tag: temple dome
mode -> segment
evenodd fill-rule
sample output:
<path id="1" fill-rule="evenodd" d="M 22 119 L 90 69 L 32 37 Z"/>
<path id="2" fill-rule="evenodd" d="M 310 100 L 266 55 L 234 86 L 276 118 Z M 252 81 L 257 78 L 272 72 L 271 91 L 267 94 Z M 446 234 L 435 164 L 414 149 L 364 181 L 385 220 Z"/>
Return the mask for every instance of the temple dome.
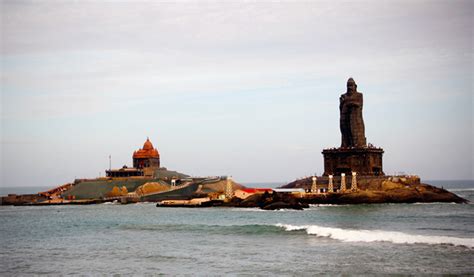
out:
<path id="1" fill-rule="evenodd" d="M 143 148 L 138 150 L 133 153 L 133 158 L 159 158 L 160 155 L 159 154 L 158 150 L 153 147 L 153 145 L 149 139 L 148 137 L 145 143 L 144 142 Z"/>
<path id="2" fill-rule="evenodd" d="M 143 150 L 150 150 L 154 149 L 153 145 L 149 139 L 148 137 L 145 143 L 144 142 Z"/>

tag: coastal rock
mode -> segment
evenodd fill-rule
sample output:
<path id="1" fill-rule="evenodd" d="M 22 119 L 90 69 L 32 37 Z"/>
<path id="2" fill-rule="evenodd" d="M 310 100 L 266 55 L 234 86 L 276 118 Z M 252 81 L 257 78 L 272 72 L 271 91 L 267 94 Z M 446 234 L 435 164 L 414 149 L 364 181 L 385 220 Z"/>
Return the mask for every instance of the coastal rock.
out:
<path id="1" fill-rule="evenodd" d="M 311 204 L 360 204 L 383 203 L 414 203 L 418 202 L 423 203 L 443 202 L 456 203 L 469 203 L 466 199 L 460 197 L 444 189 L 421 183 L 418 177 L 368 177 L 358 177 L 358 190 L 354 192 L 349 190 L 344 193 L 336 193 L 314 194 L 303 197 L 300 201 Z M 286 188 L 299 188 L 310 189 L 311 185 L 310 178 L 300 179 L 284 186 Z M 327 179 L 318 176 L 318 186 L 327 187 Z M 339 179 L 335 178 L 335 183 L 339 182 Z"/>
<path id="2" fill-rule="evenodd" d="M 265 201 L 264 197 L 263 199 L 264 194 L 254 194 L 250 196 L 243 200 L 242 200 L 238 198 L 234 197 L 231 202 L 234 202 L 231 204 L 233 204 L 240 207 L 261 207 Z"/>
<path id="3" fill-rule="evenodd" d="M 204 183 L 198 188 L 197 193 L 211 193 L 215 192 L 220 193 L 224 193 L 226 189 L 227 184 L 227 180 L 219 180 L 221 181 L 214 182 L 210 182 Z M 229 181 L 232 186 L 232 190 L 234 191 L 236 190 L 245 188 L 246 187 L 232 180 Z"/>
<path id="4" fill-rule="evenodd" d="M 264 210 L 271 210 L 288 209 L 303 210 L 303 207 L 307 207 L 306 206 L 299 203 L 295 204 L 291 204 L 287 202 L 279 201 L 278 202 L 274 202 L 263 207 L 261 208 Z"/>
<path id="5" fill-rule="evenodd" d="M 169 190 L 171 186 L 163 182 L 148 182 L 138 187 L 135 191 L 139 196 L 150 194 Z"/>
<path id="6" fill-rule="evenodd" d="M 262 194 L 254 194 L 243 200 L 238 203 L 237 206 L 242 207 L 258 207 L 265 210 L 290 209 L 301 210 L 309 207 L 308 203 L 302 202 L 296 198 L 290 195 L 286 195 L 277 193 L 264 193 Z M 234 205 L 237 203 L 233 203 Z"/>

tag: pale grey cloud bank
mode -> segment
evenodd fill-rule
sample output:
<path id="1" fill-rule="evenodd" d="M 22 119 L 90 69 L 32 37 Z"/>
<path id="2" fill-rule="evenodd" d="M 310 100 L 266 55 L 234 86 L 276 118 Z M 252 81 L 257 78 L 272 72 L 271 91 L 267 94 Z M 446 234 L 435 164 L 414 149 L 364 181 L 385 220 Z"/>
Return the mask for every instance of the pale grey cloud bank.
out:
<path id="1" fill-rule="evenodd" d="M 1 1 L 2 127 L 2 185 L 50 185 L 69 181 L 75 176 L 94 177 L 106 167 L 109 152 L 114 156 L 114 165 L 130 164 L 130 155 L 148 135 L 159 149 L 165 166 L 198 175 L 229 174 L 242 181 L 288 181 L 299 176 L 322 171 L 321 148 L 339 145 L 337 101 L 349 75 L 354 77 L 365 96 L 366 135 L 370 141 L 386 148 L 385 165 L 386 172 L 408 171 L 430 179 L 473 179 L 472 20 L 473 1 L 395 1 L 283 3 L 233 3 L 81 2 L 27 2 Z M 28 174 L 20 174 L 25 167 L 31 168 Z"/>

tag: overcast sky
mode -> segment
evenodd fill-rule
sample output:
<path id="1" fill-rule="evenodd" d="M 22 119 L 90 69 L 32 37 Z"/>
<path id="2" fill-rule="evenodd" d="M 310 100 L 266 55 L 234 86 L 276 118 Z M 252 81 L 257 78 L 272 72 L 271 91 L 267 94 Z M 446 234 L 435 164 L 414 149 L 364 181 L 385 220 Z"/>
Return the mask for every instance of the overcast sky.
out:
<path id="1" fill-rule="evenodd" d="M 232 175 L 237 182 L 284 182 L 323 171 L 322 148 L 340 146 L 338 101 L 349 77 L 353 77 L 364 96 L 364 117 L 368 142 L 384 148 L 384 173 L 404 172 L 420 175 L 422 179 L 473 179 L 473 116 L 473 1 L 379 1 L 357 2 L 313 1 L 309 3 L 233 3 L 191 2 L 186 3 L 73 1 L 1 1 L 1 186 L 53 186 L 71 181 L 75 178 L 103 176 L 111 153 L 113 167 L 132 166 L 132 152 L 141 147 L 148 136 L 161 153 L 162 166 L 192 175 Z"/>

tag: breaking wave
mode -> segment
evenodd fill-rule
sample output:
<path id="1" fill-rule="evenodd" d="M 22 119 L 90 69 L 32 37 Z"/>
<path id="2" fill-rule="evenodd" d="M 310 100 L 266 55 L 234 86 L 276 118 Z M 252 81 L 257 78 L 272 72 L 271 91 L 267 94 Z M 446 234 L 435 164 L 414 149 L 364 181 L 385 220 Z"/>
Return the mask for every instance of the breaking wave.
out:
<path id="1" fill-rule="evenodd" d="M 208 234 L 231 235 L 257 235 L 278 234 L 282 233 L 281 229 L 273 225 L 252 224 L 246 225 L 217 225 L 195 224 L 144 224 L 140 225 L 134 224 L 132 225 L 124 225 L 118 226 L 119 229 L 132 231 L 161 232 L 181 232 L 185 233 Z"/>
<path id="2" fill-rule="evenodd" d="M 326 227 L 315 225 L 304 225 L 298 226 L 278 223 L 274 225 L 259 224 L 237 225 L 217 225 L 195 224 L 164 224 L 122 225 L 117 228 L 124 230 L 136 231 L 169 232 L 178 232 L 202 234 L 203 233 L 209 234 L 230 235 L 274 235 L 283 234 L 282 229 L 287 232 L 298 231 L 305 232 L 310 235 L 314 235 L 320 237 L 325 237 L 345 242 L 389 242 L 397 244 L 446 244 L 474 248 L 474 238 L 463 238 L 446 236 L 416 235 L 393 231 L 344 229 L 340 228 Z M 298 233 L 293 234 L 298 236 Z"/>
<path id="3" fill-rule="evenodd" d="M 110 202 L 105 202 L 101 204 L 105 205 L 121 205 L 121 204 L 118 200 L 114 200 Z"/>
<path id="4" fill-rule="evenodd" d="M 463 191 L 474 191 L 474 188 L 452 188 L 454 189 L 447 188 L 448 191 L 456 192 Z"/>
<path id="5" fill-rule="evenodd" d="M 275 226 L 285 229 L 287 231 L 306 231 L 307 234 L 314 235 L 321 237 L 326 237 L 346 242 L 389 242 L 399 244 L 414 244 L 418 243 L 429 244 L 448 244 L 458 246 L 463 246 L 471 248 L 474 248 L 474 238 L 463 238 L 443 236 L 414 235 L 401 232 L 376 230 L 365 230 L 345 229 L 328 227 L 324 227 L 316 225 L 309 225 L 297 226 L 285 224 L 276 224 Z"/>
<path id="6" fill-rule="evenodd" d="M 331 204 L 309 204 L 310 209 L 311 208 L 317 207 L 321 207 L 336 206 L 343 206 L 345 205 Z"/>

